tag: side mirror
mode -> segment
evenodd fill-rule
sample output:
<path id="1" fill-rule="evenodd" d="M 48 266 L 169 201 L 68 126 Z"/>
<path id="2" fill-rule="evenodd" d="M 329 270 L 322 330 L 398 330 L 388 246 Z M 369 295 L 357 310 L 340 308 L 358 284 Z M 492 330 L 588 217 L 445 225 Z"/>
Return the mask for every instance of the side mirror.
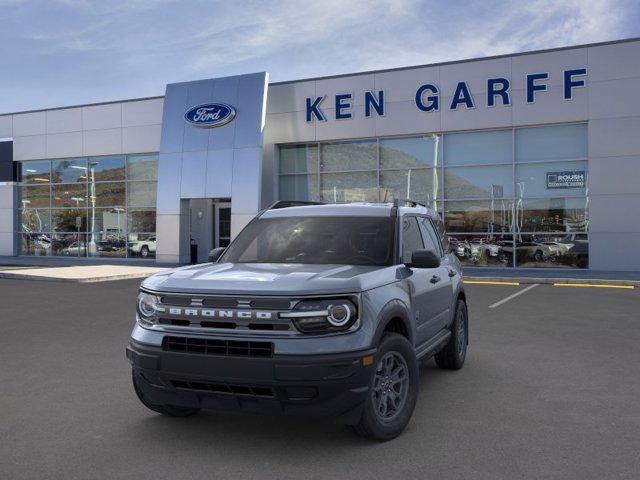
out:
<path id="1" fill-rule="evenodd" d="M 208 258 L 209 262 L 214 263 L 218 262 L 217 261 L 224 252 L 227 249 L 224 247 L 213 248 L 209 253 Z"/>
<path id="2" fill-rule="evenodd" d="M 436 253 L 431 250 L 425 249 L 417 249 L 412 254 L 411 263 L 406 265 L 407 267 L 422 268 L 436 268 L 440 266 L 440 257 Z"/>

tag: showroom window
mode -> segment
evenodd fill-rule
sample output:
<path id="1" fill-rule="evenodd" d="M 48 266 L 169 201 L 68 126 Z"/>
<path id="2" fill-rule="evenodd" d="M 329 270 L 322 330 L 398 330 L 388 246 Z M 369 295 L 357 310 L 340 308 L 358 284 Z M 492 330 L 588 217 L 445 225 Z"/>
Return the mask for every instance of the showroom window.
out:
<path id="1" fill-rule="evenodd" d="M 25 255 L 82 257 L 143 258 L 155 256 L 156 202 L 158 154 L 143 154 L 18 162 L 19 199 L 20 207 L 18 218 L 20 254 Z"/>
<path id="2" fill-rule="evenodd" d="M 396 198 L 409 198 L 429 205 L 443 216 L 452 249 L 465 265 L 532 268 L 536 267 L 583 268 L 588 267 L 588 241 L 587 124 L 568 124 L 547 126 L 336 142 L 284 145 L 279 147 L 279 199 L 318 200 L 330 203 L 361 201 L 391 201 Z"/>

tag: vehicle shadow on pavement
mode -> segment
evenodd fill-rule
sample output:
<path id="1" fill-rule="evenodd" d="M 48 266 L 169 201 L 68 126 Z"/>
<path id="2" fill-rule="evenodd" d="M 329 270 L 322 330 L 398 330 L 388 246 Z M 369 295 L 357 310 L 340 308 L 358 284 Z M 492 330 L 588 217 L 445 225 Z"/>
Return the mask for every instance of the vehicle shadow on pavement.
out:
<path id="1" fill-rule="evenodd" d="M 236 449 L 240 456 L 249 448 L 260 446 L 270 449 L 286 447 L 289 452 L 308 449 L 309 442 L 313 442 L 314 449 L 321 451 L 325 448 L 332 450 L 339 446 L 377 445 L 377 443 L 359 438 L 342 425 L 328 421 L 310 421 L 284 417 L 256 415 L 249 413 L 220 413 L 203 411 L 193 417 L 183 418 L 172 418 L 148 412 L 140 406 L 141 415 L 129 427 L 130 433 L 146 445 L 161 448 L 178 444 L 190 449 L 196 448 L 209 448 L 213 444 L 223 441 L 227 455 Z M 431 390 L 450 373 L 438 369 L 430 359 L 426 364 L 420 364 L 420 394 L 414 415 L 427 415 L 424 406 Z M 415 429 L 410 422 L 405 434 Z"/>

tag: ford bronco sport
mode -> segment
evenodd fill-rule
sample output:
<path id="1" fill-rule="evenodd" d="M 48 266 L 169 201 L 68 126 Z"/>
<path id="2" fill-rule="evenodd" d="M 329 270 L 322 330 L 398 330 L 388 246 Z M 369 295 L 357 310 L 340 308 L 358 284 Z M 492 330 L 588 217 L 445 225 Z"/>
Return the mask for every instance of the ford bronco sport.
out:
<path id="1" fill-rule="evenodd" d="M 153 411 L 172 416 L 189 416 L 203 409 L 282 414 L 310 418 L 329 418 L 349 425 L 357 434 L 377 440 L 389 440 L 402 432 L 414 411 L 419 387 L 419 361 L 435 356 L 436 364 L 445 369 L 460 369 L 465 361 L 468 338 L 467 309 L 459 261 L 449 249 L 442 222 L 434 211 L 410 201 L 329 205 L 306 202 L 279 202 L 256 216 L 227 248 L 211 251 L 211 263 L 183 267 L 153 275 L 142 282 L 137 302 L 136 322 L 126 354 L 131 363 L 134 389 L 142 403 Z"/>

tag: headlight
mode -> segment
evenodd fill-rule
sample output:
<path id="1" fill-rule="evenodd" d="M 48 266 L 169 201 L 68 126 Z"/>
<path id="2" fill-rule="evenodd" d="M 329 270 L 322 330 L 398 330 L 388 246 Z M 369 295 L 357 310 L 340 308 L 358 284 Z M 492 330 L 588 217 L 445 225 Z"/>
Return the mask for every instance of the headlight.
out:
<path id="1" fill-rule="evenodd" d="M 355 325 L 358 319 L 358 312 L 355 303 L 349 299 L 343 298 L 330 299 L 304 300 L 298 303 L 291 312 L 284 312 L 280 314 L 280 318 L 287 318 L 291 319 L 298 330 L 304 333 L 327 333 L 347 330 Z"/>
<path id="2" fill-rule="evenodd" d="M 333 304 L 328 307 L 328 316 L 327 318 L 330 324 L 335 327 L 341 327 L 349 323 L 349 321 L 353 318 L 355 313 L 355 309 L 352 303 L 348 301 L 336 304 Z"/>
<path id="3" fill-rule="evenodd" d="M 149 326 L 153 325 L 155 322 L 156 310 L 159 300 L 157 296 L 144 292 L 140 292 L 137 299 L 137 312 L 139 321 L 144 325 Z"/>

